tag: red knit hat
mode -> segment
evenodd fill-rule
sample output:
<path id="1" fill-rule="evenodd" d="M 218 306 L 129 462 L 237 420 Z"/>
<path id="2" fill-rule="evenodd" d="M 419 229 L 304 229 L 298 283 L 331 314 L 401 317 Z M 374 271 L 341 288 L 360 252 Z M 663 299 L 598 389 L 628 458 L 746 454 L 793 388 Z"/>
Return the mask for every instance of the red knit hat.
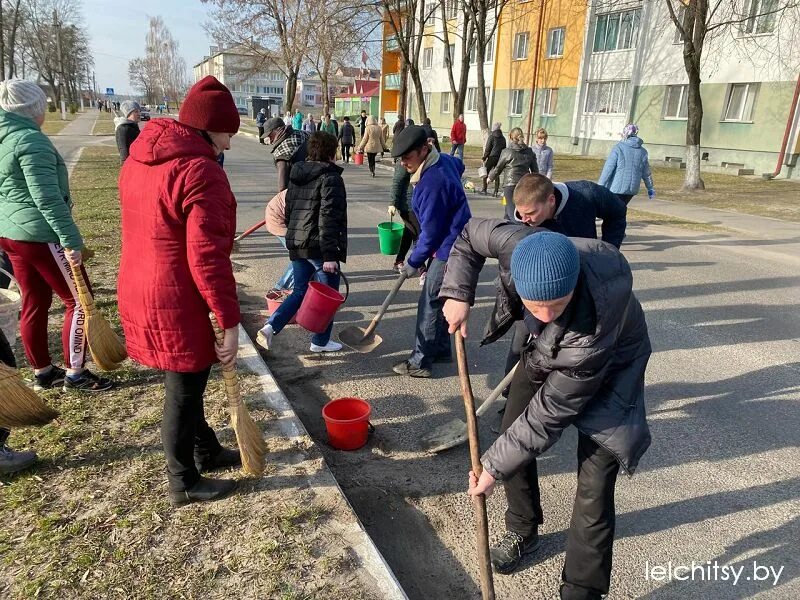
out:
<path id="1" fill-rule="evenodd" d="M 185 98 L 179 112 L 178 121 L 186 125 L 200 130 L 235 134 L 239 131 L 240 119 L 236 105 L 228 88 L 212 76 L 207 76 L 192 86 Z"/>

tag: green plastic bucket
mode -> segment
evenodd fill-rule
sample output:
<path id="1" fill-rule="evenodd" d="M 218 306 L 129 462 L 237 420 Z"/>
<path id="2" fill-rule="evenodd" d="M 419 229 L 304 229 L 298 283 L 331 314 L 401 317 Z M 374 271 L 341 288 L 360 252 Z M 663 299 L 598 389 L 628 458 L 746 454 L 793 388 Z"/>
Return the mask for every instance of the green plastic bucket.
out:
<path id="1" fill-rule="evenodd" d="M 396 255 L 399 250 L 404 228 L 403 223 L 386 222 L 378 224 L 378 234 L 379 238 L 380 252 L 385 255 Z"/>

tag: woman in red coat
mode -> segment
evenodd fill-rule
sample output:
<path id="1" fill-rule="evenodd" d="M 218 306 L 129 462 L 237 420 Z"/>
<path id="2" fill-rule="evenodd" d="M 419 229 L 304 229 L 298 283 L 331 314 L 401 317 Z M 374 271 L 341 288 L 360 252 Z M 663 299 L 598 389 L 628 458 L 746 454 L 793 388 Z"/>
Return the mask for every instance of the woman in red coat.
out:
<path id="1" fill-rule="evenodd" d="M 161 434 L 166 460 L 171 503 L 176 506 L 195 501 L 216 499 L 232 492 L 236 482 L 203 478 L 201 472 L 241 464 L 239 451 L 222 448 L 204 416 L 203 397 L 211 366 L 218 360 L 226 365 L 236 361 L 240 312 L 230 257 L 235 233 L 236 202 L 217 156 L 230 147 L 230 140 L 239 128 L 239 114 L 229 90 L 211 75 L 196 83 L 186 96 L 177 121 L 165 118 L 151 121 L 130 148 L 130 155 L 123 165 L 119 181 L 122 215 L 122 255 L 118 286 L 119 306 L 129 356 L 142 364 L 165 372 L 165 400 Z M 213 311 L 225 332 L 224 343 L 217 346 L 208 314 Z"/>

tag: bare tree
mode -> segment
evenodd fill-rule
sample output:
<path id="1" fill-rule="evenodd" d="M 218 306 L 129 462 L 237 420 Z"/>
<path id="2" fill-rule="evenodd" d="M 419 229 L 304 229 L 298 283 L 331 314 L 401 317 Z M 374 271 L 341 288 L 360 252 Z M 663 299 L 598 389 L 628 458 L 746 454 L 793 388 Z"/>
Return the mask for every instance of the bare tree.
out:
<path id="1" fill-rule="evenodd" d="M 796 12 L 799 3 L 794 1 L 722 0 L 664 0 L 672 23 L 683 42 L 683 64 L 688 77 L 688 94 L 686 138 L 686 174 L 683 189 L 689 191 L 706 189 L 700 174 L 700 148 L 703 113 L 703 105 L 700 87 L 702 81 L 701 70 L 707 45 L 714 38 L 719 39 L 723 34 L 740 33 L 750 34 L 759 33 L 758 26 L 773 27 L 780 16 L 790 10 Z"/>
<path id="2" fill-rule="evenodd" d="M 149 80 L 153 82 L 153 88 L 161 99 L 162 97 L 177 102 L 185 93 L 187 86 L 186 64 L 179 52 L 179 46 L 161 17 L 150 17 L 149 28 L 146 37 L 144 65 L 147 67 Z"/>
<path id="3" fill-rule="evenodd" d="M 309 28 L 319 25 L 312 20 L 308 5 L 301 0 L 201 0 L 213 6 L 211 20 L 203 26 L 216 42 L 226 48 L 238 48 L 246 58 L 239 67 L 242 75 L 252 75 L 264 72 L 273 67 L 279 69 L 286 78 L 285 101 L 286 112 L 292 110 L 297 88 L 298 76 L 309 46 Z"/>
<path id="4" fill-rule="evenodd" d="M 463 113 L 470 69 L 470 56 L 475 48 L 475 24 L 469 12 L 463 10 L 463 2 L 459 0 L 449 0 L 458 6 L 457 12 L 463 15 L 460 24 L 460 30 L 456 37 L 460 40 L 460 67 L 458 84 L 456 84 L 453 66 L 449 51 L 445 53 L 445 63 L 448 73 L 448 79 L 453 100 L 453 109 L 452 114 L 456 116 Z M 451 35 L 448 25 L 448 3 L 443 0 L 440 4 L 440 14 L 443 25 L 442 30 L 442 39 L 446 49 L 451 45 Z"/>
<path id="5" fill-rule="evenodd" d="M 146 58 L 137 58 L 129 61 L 128 71 L 130 83 L 133 88 L 140 91 L 148 104 L 155 104 L 159 100 L 156 95 L 155 87 L 156 83 L 154 74 L 155 70 L 152 65 L 149 65 Z"/>

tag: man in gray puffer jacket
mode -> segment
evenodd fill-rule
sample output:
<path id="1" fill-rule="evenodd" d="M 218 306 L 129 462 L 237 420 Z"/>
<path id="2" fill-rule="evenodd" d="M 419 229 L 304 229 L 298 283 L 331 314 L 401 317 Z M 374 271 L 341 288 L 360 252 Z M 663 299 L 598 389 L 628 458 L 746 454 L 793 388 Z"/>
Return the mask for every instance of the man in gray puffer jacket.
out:
<path id="1" fill-rule="evenodd" d="M 643 311 L 632 291 L 632 274 L 626 259 L 612 245 L 593 239 L 569 238 L 557 233 L 512 224 L 499 220 L 471 219 L 453 248 L 439 298 L 446 298 L 444 313 L 452 331 L 466 335 L 466 323 L 481 269 L 487 258 L 499 258 L 500 272 L 495 310 L 482 345 L 496 340 L 524 315 L 533 338 L 523 350 L 522 365 L 513 378 L 499 438 L 481 458 L 484 470 L 479 479 L 470 473 L 470 494 L 490 494 L 497 479 L 503 482 L 508 502 L 505 535 L 491 551 L 493 567 L 500 573 L 511 573 L 524 555 L 538 548 L 538 526 L 542 521 L 536 458 L 556 443 L 569 424 L 579 430 L 577 491 L 568 538 L 560 593 L 562 600 L 598 600 L 609 591 L 615 518 L 614 490 L 619 467 L 631 476 L 650 442 L 644 402 L 644 376 L 651 348 Z"/>

